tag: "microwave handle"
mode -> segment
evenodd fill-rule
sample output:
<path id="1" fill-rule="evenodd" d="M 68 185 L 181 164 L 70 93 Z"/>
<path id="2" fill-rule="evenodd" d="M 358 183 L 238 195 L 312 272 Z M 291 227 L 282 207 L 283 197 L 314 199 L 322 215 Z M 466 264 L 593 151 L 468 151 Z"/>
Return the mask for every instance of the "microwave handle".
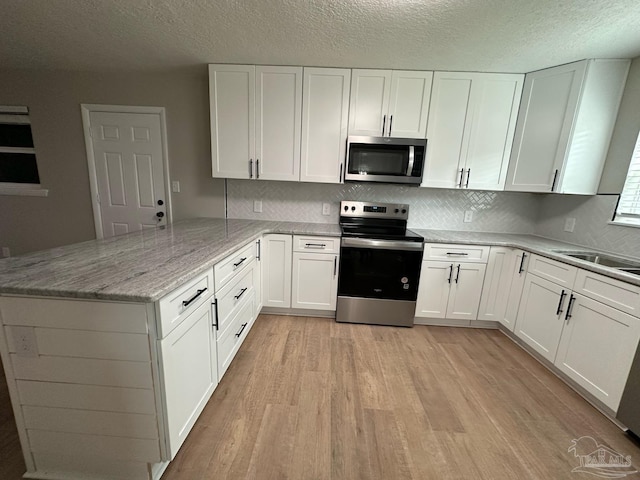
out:
<path id="1" fill-rule="evenodd" d="M 409 159 L 408 166 L 406 174 L 406 176 L 411 176 L 413 170 L 415 159 L 415 147 L 413 146 L 409 146 Z"/>

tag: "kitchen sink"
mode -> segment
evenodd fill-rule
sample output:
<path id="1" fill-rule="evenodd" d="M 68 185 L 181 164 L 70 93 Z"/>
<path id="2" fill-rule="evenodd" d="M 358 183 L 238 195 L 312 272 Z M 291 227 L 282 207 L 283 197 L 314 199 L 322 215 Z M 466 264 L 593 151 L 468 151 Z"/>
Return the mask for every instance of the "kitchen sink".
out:
<path id="1" fill-rule="evenodd" d="M 640 264 L 623 259 L 610 256 L 596 252 L 585 252 L 563 251 L 554 251 L 556 253 L 604 266 L 620 269 L 636 274 L 640 274 Z"/>

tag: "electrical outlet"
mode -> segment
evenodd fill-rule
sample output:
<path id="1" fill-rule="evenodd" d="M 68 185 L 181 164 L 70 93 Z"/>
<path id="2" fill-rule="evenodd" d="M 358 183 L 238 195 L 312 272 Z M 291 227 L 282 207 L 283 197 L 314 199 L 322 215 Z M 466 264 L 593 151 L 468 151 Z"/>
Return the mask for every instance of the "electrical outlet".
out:
<path id="1" fill-rule="evenodd" d="M 262 201 L 260 200 L 255 200 L 254 202 L 253 211 L 257 213 L 261 213 L 262 211 Z"/>
<path id="2" fill-rule="evenodd" d="M 2 247 L 2 257 L 6 258 L 10 257 L 10 248 L 8 247 Z"/>
<path id="3" fill-rule="evenodd" d="M 576 218 L 566 218 L 564 227 L 564 231 L 567 232 L 574 232 L 576 222 Z"/>
<path id="4" fill-rule="evenodd" d="M 172 191 L 175 193 L 179 193 L 180 191 L 180 182 L 178 181 L 172 181 Z"/>
<path id="5" fill-rule="evenodd" d="M 33 327 L 17 326 L 10 327 L 15 349 L 17 355 L 34 357 L 38 355 L 37 343 L 35 334 L 35 330 Z"/>
<path id="6" fill-rule="evenodd" d="M 471 210 L 466 210 L 464 213 L 464 223 L 468 223 L 472 222 L 473 218 L 473 211 Z"/>
<path id="7" fill-rule="evenodd" d="M 331 211 L 331 205 L 328 203 L 323 203 L 322 208 L 322 215 L 326 216 L 330 215 Z"/>

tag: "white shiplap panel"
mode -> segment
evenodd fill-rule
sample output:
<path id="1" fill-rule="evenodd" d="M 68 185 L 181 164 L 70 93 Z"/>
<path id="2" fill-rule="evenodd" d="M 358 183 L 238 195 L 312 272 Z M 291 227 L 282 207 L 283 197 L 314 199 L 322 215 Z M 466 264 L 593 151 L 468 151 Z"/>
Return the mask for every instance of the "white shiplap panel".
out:
<path id="1" fill-rule="evenodd" d="M 32 452 L 38 453 L 85 456 L 109 459 L 113 461 L 122 460 L 133 460 L 154 463 L 160 461 L 160 447 L 158 439 L 135 439 L 120 437 L 113 437 L 46 431 L 42 430 L 28 430 L 28 436 Z"/>
<path id="2" fill-rule="evenodd" d="M 112 412 L 31 406 L 23 406 L 22 410 L 26 427 L 30 429 L 35 429 L 60 432 L 96 435 L 117 436 L 121 437 L 155 439 L 159 438 L 156 415 L 148 415 Z"/>
<path id="3" fill-rule="evenodd" d="M 151 366 L 149 362 L 134 362 L 42 356 L 34 357 L 21 356 L 16 354 L 10 354 L 14 374 L 16 379 L 49 382 L 54 382 L 139 388 L 153 388 Z"/>
<path id="4" fill-rule="evenodd" d="M 112 332 L 100 332 L 81 330 L 67 330 L 35 327 L 35 332 L 38 354 L 48 356 L 77 357 L 99 359 L 105 359 L 146 362 L 150 361 L 150 350 L 148 336 L 144 334 L 118 333 Z M 17 352 L 15 341 L 16 336 L 13 332 L 13 326 L 6 326 L 9 351 L 13 353 Z"/>
<path id="5" fill-rule="evenodd" d="M 156 414 L 154 394 L 151 389 L 125 388 L 98 386 L 57 383 L 51 383 L 17 380 L 17 386 L 21 404 L 26 405 L 80 409 L 147 414 Z"/>
<path id="6" fill-rule="evenodd" d="M 145 304 L 105 302 L 55 299 L 12 297 L 0 297 L 0 311 L 4 325 L 14 325 L 35 326 L 53 328 L 104 331 L 147 334 L 147 317 Z"/>

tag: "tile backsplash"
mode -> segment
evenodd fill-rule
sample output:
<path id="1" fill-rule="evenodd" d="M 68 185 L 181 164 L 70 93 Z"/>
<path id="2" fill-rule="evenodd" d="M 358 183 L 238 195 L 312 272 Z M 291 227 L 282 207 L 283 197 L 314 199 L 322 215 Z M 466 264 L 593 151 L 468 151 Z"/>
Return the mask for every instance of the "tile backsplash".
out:
<path id="1" fill-rule="evenodd" d="M 456 230 L 465 231 L 487 231 L 517 233 L 534 233 L 541 199 L 539 195 L 525 193 L 435 189 L 430 189 L 397 185 L 355 183 L 349 184 L 323 184 L 288 182 L 231 180 L 227 181 L 227 218 L 296 221 L 323 223 L 337 223 L 339 216 L 339 204 L 341 200 L 374 201 L 389 203 L 405 203 L 410 205 L 409 226 L 415 228 Z M 473 212 L 473 222 L 463 223 L 464 214 L 468 209 Z M 323 203 L 329 203 L 331 208 L 330 216 L 321 215 Z M 262 201 L 262 213 L 254 212 L 254 200 Z"/>
<path id="2" fill-rule="evenodd" d="M 547 195 L 542 197 L 540 205 L 539 219 L 534 233 L 538 235 L 584 246 L 635 257 L 640 257 L 640 228 L 636 228 L 609 224 L 618 199 L 618 195 L 575 196 L 571 195 Z M 574 232 L 564 232 L 566 218 L 576 218 Z"/>

